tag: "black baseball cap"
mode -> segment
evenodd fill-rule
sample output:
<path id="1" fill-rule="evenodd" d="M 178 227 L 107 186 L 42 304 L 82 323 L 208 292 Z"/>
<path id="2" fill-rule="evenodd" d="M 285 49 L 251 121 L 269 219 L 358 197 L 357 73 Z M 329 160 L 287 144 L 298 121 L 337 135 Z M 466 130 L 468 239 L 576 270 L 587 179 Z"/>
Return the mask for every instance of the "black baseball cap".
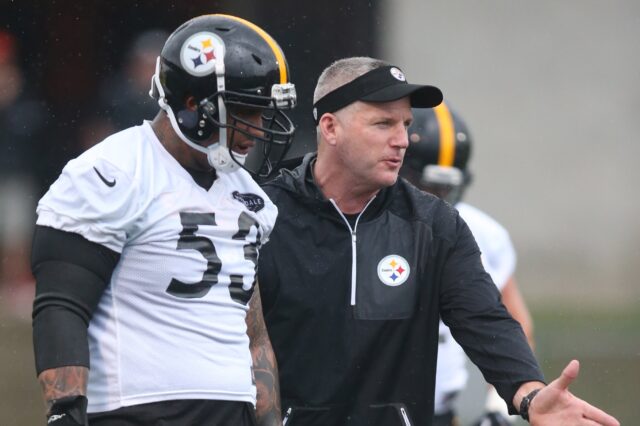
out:
<path id="1" fill-rule="evenodd" d="M 442 92 L 436 86 L 409 84 L 403 72 L 397 66 L 384 66 L 370 71 L 358 77 L 352 81 L 332 91 L 316 102 L 313 107 L 314 122 L 317 124 L 324 113 L 334 112 L 356 101 L 375 102 L 391 102 L 409 96 L 412 108 L 431 108 L 440 104 L 443 99 Z"/>

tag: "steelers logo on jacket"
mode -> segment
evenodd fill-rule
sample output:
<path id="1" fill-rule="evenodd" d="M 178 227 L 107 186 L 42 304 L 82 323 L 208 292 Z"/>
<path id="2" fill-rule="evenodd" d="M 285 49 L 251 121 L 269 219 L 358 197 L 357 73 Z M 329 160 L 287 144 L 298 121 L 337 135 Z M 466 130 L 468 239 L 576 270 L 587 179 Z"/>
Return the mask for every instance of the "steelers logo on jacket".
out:
<path id="1" fill-rule="evenodd" d="M 385 257 L 378 263 L 377 269 L 378 277 L 383 284 L 393 287 L 401 285 L 406 281 L 410 274 L 410 267 L 406 259 L 398 255 L 393 254 Z"/>

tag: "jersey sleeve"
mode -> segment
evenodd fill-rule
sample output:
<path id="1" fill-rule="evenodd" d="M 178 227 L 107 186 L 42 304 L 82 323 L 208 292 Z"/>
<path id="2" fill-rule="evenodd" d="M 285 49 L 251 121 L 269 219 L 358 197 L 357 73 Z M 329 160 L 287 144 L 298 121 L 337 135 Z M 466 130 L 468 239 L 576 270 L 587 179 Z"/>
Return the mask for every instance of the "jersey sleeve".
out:
<path id="1" fill-rule="evenodd" d="M 508 233 L 501 225 L 495 223 L 491 237 L 489 240 L 487 250 L 482 250 L 488 264 L 487 269 L 499 290 L 502 291 L 508 280 L 515 273 L 516 263 L 516 253 Z"/>
<path id="2" fill-rule="evenodd" d="M 469 227 L 477 243 L 482 254 L 482 259 L 485 269 L 491 276 L 498 289 L 502 291 L 508 280 L 515 273 L 516 263 L 516 253 L 507 230 L 497 221 L 482 211 L 470 205 L 461 202 L 456 205 L 456 208 Z"/>
<path id="3" fill-rule="evenodd" d="M 133 224 L 142 211 L 143 200 L 133 180 L 124 172 L 107 160 L 82 156 L 71 161 L 66 165 L 61 174 L 38 203 L 37 212 L 38 216 L 37 225 L 46 226 L 60 230 L 79 234 L 88 240 L 103 245 L 116 252 L 121 252 Z"/>
<path id="4" fill-rule="evenodd" d="M 269 241 L 269 237 L 275 225 L 278 213 L 278 208 L 266 197 L 266 203 L 265 210 L 261 216 L 261 245 L 265 244 Z"/>

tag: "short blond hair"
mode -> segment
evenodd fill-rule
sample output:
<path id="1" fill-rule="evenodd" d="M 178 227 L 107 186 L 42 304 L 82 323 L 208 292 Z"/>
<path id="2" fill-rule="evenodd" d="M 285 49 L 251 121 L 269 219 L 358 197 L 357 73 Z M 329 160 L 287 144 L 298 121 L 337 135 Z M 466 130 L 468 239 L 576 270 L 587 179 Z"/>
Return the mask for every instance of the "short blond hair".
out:
<path id="1" fill-rule="evenodd" d="M 372 70 L 391 65 L 384 61 L 369 57 L 350 57 L 335 61 L 322 71 L 315 88 L 313 99 L 314 104 L 329 93 L 363 75 Z"/>

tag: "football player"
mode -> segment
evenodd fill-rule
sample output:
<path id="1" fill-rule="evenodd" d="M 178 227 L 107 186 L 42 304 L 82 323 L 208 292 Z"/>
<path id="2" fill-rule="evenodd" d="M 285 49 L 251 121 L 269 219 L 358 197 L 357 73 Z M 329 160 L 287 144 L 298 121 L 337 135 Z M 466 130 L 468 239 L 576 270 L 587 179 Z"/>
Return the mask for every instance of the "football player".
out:
<path id="1" fill-rule="evenodd" d="M 514 318 L 519 321 L 531 345 L 532 343 L 532 321 L 526 305 L 519 291 L 514 275 L 516 264 L 516 254 L 507 230 L 484 212 L 461 201 L 464 191 L 472 181 L 468 165 L 472 149 L 472 139 L 465 122 L 456 112 L 450 109 L 446 102 L 432 109 L 413 109 L 414 120 L 408 131 L 409 143 L 400 174 L 421 189 L 444 199 L 454 205 L 471 230 L 480 249 L 483 265 L 502 294 L 502 301 Z M 438 426 L 450 426 L 455 424 L 454 404 L 457 396 L 465 387 L 467 380 L 466 357 L 460 345 L 454 340 L 448 327 L 441 320 L 434 405 L 435 416 L 433 425 Z M 498 395 L 494 388 L 490 387 L 486 402 L 486 412 L 477 423 L 486 426 L 505 426 L 511 424 L 506 404 Z"/>
<path id="2" fill-rule="evenodd" d="M 258 250 L 271 233 L 278 211 L 253 179 L 267 176 L 290 145 L 295 128 L 284 111 L 297 103 L 283 50 L 263 29 L 243 19 L 226 15 L 205 15 L 187 21 L 169 36 L 157 61 L 151 93 L 161 108 L 154 120 L 114 134 L 68 163 L 37 206 L 38 217 L 32 252 L 32 269 L 38 283 L 33 311 L 33 333 L 36 368 L 46 404 L 49 425 L 152 425 L 201 425 L 205 424 L 252 425 L 281 425 L 277 367 L 264 325 L 259 292 L 254 291 Z M 257 158 L 246 159 L 256 144 Z"/>

